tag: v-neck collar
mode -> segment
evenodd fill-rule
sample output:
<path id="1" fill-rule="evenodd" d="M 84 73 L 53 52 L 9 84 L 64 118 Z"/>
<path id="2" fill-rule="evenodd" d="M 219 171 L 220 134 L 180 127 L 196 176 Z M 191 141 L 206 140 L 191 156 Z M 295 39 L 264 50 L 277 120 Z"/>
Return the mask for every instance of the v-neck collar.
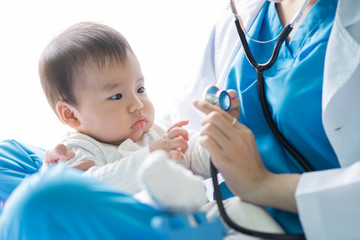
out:
<path id="1" fill-rule="evenodd" d="M 324 19 L 329 18 L 333 18 L 332 12 L 335 12 L 336 4 L 330 4 L 330 2 L 337 2 L 337 0 L 318 0 L 310 10 L 303 20 L 300 24 L 290 41 L 287 43 L 282 43 L 286 45 L 280 50 L 279 59 L 292 59 L 296 58 L 301 51 L 308 38 L 313 34 L 317 27 Z M 261 40 L 268 40 L 273 38 L 279 35 L 284 27 L 283 27 L 276 9 L 275 3 L 267 1 L 257 17 L 253 25 L 255 25 L 267 23 L 268 28 L 266 33 L 259 33 L 259 27 L 254 27 L 250 28 L 249 33 L 250 36 L 256 36 L 261 38 L 264 34 L 267 35 L 267 39 L 258 39 Z M 275 44 L 276 40 L 272 43 Z"/>
<path id="2" fill-rule="evenodd" d="M 287 57 L 296 58 L 301 51 L 305 43 L 309 37 L 315 30 L 320 23 L 324 21 L 324 19 L 329 17 L 333 18 L 333 14 L 330 14 L 332 8 L 336 7 L 336 4 L 330 4 L 331 1 L 336 2 L 336 0 L 318 0 L 310 10 L 298 27 L 296 31 L 290 41 L 285 43 L 287 51 L 286 55 L 289 54 L 289 56 Z M 275 21 L 270 26 L 274 27 L 271 31 L 275 34 L 282 31 L 283 27 L 279 18 L 279 16 L 274 2 L 271 2 L 269 8 L 270 17 L 269 19 Z M 333 9 L 334 13 L 335 9 Z"/>

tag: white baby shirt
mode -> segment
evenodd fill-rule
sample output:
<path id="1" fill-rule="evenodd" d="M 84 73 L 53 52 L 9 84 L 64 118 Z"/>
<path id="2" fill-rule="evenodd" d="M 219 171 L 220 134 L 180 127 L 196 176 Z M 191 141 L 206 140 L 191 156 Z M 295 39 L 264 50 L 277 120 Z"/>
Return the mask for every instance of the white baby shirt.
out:
<path id="1" fill-rule="evenodd" d="M 64 137 L 63 143 L 75 153 L 75 157 L 68 161 L 63 161 L 63 164 L 67 165 L 84 160 L 90 160 L 96 164 L 82 174 L 86 176 L 94 177 L 109 184 L 114 187 L 119 191 L 130 194 L 134 194 L 141 191 L 140 185 L 137 181 L 136 176 L 137 170 L 149 154 L 149 146 L 159 140 L 167 131 L 159 125 L 155 125 L 136 142 L 128 139 L 118 146 L 113 145 L 100 142 L 86 135 L 76 132 L 67 133 Z M 185 159 L 179 163 L 196 174 L 200 175 L 206 178 L 210 176 L 210 164 L 208 152 L 199 145 L 199 134 L 191 133 L 188 143 L 189 147 L 185 155 Z"/>

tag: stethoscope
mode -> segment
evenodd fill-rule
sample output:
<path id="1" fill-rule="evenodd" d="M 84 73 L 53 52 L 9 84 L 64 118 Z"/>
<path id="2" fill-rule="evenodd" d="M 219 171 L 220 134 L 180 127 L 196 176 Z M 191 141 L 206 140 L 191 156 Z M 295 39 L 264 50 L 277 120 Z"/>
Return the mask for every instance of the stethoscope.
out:
<path id="1" fill-rule="evenodd" d="M 262 64 L 258 63 L 254 58 L 247 43 L 245 31 L 242 25 L 241 19 L 237 12 L 236 7 L 233 0 L 230 0 L 230 5 L 235 18 L 235 24 L 246 56 L 250 64 L 253 66 L 257 73 L 258 92 L 264 116 L 271 130 L 278 140 L 293 157 L 304 169 L 306 171 L 313 171 L 314 169 L 311 165 L 295 147 L 291 144 L 288 141 L 278 129 L 271 115 L 267 102 L 263 76 L 263 72 L 271 67 L 275 62 L 278 56 L 280 48 L 283 43 L 287 38 L 294 26 L 299 20 L 311 0 L 306 0 L 302 8 L 295 16 L 290 23 L 286 25 L 280 34 L 275 38 L 266 42 L 274 41 L 277 39 L 271 58 L 266 63 Z M 220 214 L 224 220 L 229 226 L 238 231 L 245 234 L 266 239 L 284 239 L 288 240 L 297 239 L 305 239 L 304 234 L 280 234 L 261 232 L 241 227 L 231 220 L 227 214 L 223 205 L 221 193 L 217 178 L 217 170 L 211 160 L 211 173 L 214 190 L 214 194 Z M 229 111 L 231 107 L 231 99 L 228 93 L 220 90 L 215 86 L 209 86 L 205 91 L 205 100 L 213 104 L 217 105 L 225 111 Z M 254 40 L 250 37 L 251 40 Z"/>

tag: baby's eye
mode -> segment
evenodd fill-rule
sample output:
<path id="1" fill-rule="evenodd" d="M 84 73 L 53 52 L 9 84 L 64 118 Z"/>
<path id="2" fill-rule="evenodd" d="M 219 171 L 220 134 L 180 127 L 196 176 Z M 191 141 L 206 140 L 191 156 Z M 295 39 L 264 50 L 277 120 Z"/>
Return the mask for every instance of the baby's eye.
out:
<path id="1" fill-rule="evenodd" d="M 108 98 L 111 100 L 117 100 L 121 99 L 123 95 L 120 93 L 114 95 Z"/>
<path id="2" fill-rule="evenodd" d="M 144 93 L 146 91 L 145 87 L 141 87 L 136 91 L 139 93 Z"/>

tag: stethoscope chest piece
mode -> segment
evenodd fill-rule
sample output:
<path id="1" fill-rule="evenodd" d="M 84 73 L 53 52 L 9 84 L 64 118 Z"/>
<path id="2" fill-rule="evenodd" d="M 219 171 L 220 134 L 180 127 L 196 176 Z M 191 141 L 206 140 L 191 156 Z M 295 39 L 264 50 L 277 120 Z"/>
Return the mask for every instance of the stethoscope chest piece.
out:
<path id="1" fill-rule="evenodd" d="M 204 99 L 208 102 L 215 105 L 219 106 L 222 109 L 226 111 L 229 111 L 231 108 L 231 98 L 229 94 L 225 91 L 220 90 L 219 88 L 213 85 L 209 85 L 204 91 Z"/>

